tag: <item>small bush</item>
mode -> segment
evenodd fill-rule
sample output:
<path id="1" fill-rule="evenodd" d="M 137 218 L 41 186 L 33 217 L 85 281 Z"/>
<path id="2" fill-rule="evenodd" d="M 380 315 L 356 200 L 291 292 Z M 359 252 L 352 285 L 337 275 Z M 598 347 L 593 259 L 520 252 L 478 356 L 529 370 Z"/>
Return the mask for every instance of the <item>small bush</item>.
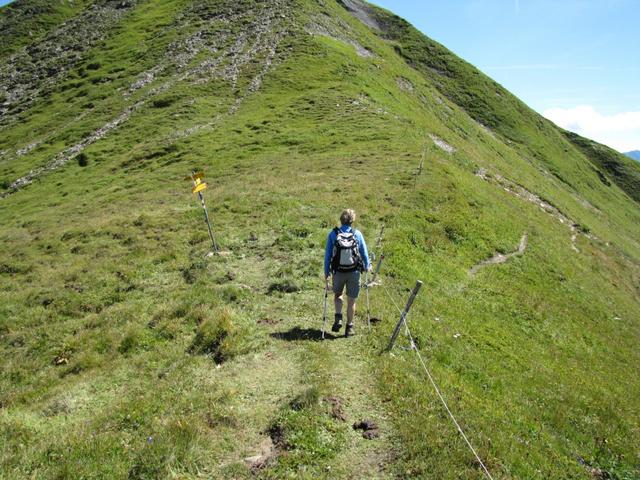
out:
<path id="1" fill-rule="evenodd" d="M 290 279 L 285 279 L 287 278 L 271 283 L 268 288 L 267 293 L 271 294 L 274 292 L 293 293 L 297 292 L 301 290 L 300 286 L 297 283 Z"/>
<path id="2" fill-rule="evenodd" d="M 163 308 L 153 316 L 153 318 L 148 322 L 147 327 L 152 330 L 157 338 L 161 340 L 173 340 L 180 334 L 181 326 L 181 322 L 176 321 L 176 319 L 171 317 L 171 312 L 169 309 Z"/>
<path id="3" fill-rule="evenodd" d="M 591 230 L 590 229 L 587 225 L 581 224 L 577 224 L 573 225 L 582 233 L 585 234 L 589 234 Z"/>
<path id="4" fill-rule="evenodd" d="M 154 100 L 152 104 L 154 108 L 164 108 L 168 107 L 173 104 L 174 100 L 173 98 L 162 98 Z"/>
<path id="5" fill-rule="evenodd" d="M 197 327 L 196 334 L 190 348 L 191 353 L 210 355 L 216 363 L 221 363 L 235 356 L 246 353 L 252 348 L 253 330 L 246 320 L 228 307 L 223 307 L 212 312 Z"/>
<path id="6" fill-rule="evenodd" d="M 226 285 L 225 287 L 221 288 L 219 292 L 221 298 L 223 302 L 228 303 L 234 303 L 238 302 L 242 300 L 246 297 L 246 290 L 237 286 L 233 285 Z"/>
<path id="7" fill-rule="evenodd" d="M 446 236 L 452 243 L 457 244 L 461 243 L 464 239 L 464 234 L 462 229 L 458 225 L 448 224 L 450 225 L 445 225 L 444 230 Z"/>
<path id="8" fill-rule="evenodd" d="M 85 152 L 81 152 L 77 157 L 78 165 L 81 167 L 86 167 L 88 164 L 88 157 Z"/>
<path id="9" fill-rule="evenodd" d="M 320 395 L 318 388 L 314 386 L 306 390 L 301 393 L 290 402 L 290 406 L 293 411 L 298 411 L 315 406 L 319 403 Z"/>
<path id="10" fill-rule="evenodd" d="M 97 367 L 101 366 L 102 362 L 102 359 L 100 355 L 92 351 L 88 351 L 77 355 L 71 362 L 69 366 L 61 375 L 64 376 L 74 374 L 79 374 L 84 371 L 90 370 Z"/>
<path id="11" fill-rule="evenodd" d="M 192 284 L 196 282 L 201 273 L 205 272 L 208 265 L 206 261 L 201 259 L 194 261 L 190 266 L 180 269 L 184 280 L 188 284 Z"/>

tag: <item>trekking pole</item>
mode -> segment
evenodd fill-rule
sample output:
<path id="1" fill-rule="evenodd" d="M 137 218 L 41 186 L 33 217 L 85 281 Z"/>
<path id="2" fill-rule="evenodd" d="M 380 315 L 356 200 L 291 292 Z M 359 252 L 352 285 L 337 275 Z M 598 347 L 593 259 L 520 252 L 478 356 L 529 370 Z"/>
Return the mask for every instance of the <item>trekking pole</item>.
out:
<path id="1" fill-rule="evenodd" d="M 378 252 L 381 245 L 381 243 L 383 236 L 385 225 L 383 224 L 382 223 L 379 235 L 377 238 L 375 247 L 375 251 Z"/>
<path id="2" fill-rule="evenodd" d="M 370 332 L 371 330 L 371 321 L 370 310 L 369 291 L 369 287 L 368 276 L 369 272 L 367 268 L 365 275 L 365 288 L 367 307 L 367 314 L 368 328 Z"/>
<path id="3" fill-rule="evenodd" d="M 326 319 L 327 308 L 328 288 L 326 284 L 325 283 L 324 299 L 324 303 L 323 322 L 322 333 L 322 337 L 323 341 L 325 339 Z"/>

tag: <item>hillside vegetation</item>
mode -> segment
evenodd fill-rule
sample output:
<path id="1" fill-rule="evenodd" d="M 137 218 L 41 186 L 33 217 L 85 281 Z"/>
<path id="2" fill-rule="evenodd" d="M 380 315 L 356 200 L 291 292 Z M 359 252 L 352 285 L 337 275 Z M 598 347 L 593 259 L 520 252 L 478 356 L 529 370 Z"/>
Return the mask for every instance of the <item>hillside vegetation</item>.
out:
<path id="1" fill-rule="evenodd" d="M 425 283 L 408 317 L 415 344 L 473 445 L 495 479 L 640 479 L 640 250 L 639 165 L 602 146 L 557 128 L 486 76 L 391 13 L 355 0 L 99 0 L 83 2 L 19 0 L 0 10 L 3 39 L 0 72 L 0 478 L 378 478 L 481 479 L 485 475 L 444 410 L 404 335 L 392 354 L 384 352 L 399 312 L 417 279 Z M 323 288 L 322 265 L 325 237 L 345 206 L 357 209 L 357 225 L 376 254 L 385 253 L 380 285 L 370 288 L 372 325 L 369 331 L 364 290 L 359 301 L 355 338 L 328 335 L 321 342 Z M 207 256 L 211 247 L 201 208 L 184 176 L 202 169 L 209 187 L 204 194 L 223 255 Z M 351 425 L 366 419 L 377 423 L 379 437 L 368 439 Z M 385 231 L 380 248 L 374 242 L 383 223 Z"/>

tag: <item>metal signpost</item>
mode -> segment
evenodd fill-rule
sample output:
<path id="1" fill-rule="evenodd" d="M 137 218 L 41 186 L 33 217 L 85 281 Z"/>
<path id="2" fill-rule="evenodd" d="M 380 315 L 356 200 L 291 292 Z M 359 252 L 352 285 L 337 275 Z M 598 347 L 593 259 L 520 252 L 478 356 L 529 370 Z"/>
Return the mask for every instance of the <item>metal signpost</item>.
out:
<path id="1" fill-rule="evenodd" d="M 203 172 L 193 172 L 189 177 L 185 177 L 185 180 L 191 180 L 193 183 L 192 193 L 196 194 L 197 193 L 204 211 L 206 224 L 207 224 L 209 234 L 212 244 L 213 252 L 218 255 L 219 249 L 214 237 L 208 213 L 202 192 L 208 187 L 207 183 L 202 180 L 204 176 Z"/>

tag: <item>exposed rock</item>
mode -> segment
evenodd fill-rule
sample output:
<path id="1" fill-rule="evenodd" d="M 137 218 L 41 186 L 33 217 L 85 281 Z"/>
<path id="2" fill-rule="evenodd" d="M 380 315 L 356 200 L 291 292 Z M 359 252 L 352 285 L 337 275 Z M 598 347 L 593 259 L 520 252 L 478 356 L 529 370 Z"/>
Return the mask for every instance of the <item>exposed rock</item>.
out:
<path id="1" fill-rule="evenodd" d="M 378 30 L 382 30 L 374 15 L 372 8 L 364 2 L 357 0 L 337 0 L 341 5 L 355 17 L 371 28 Z"/>
<path id="2" fill-rule="evenodd" d="M 432 140 L 434 144 L 444 151 L 450 154 L 455 153 L 456 149 L 440 138 L 432 134 L 429 134 L 429 136 Z"/>
<path id="3" fill-rule="evenodd" d="M 358 55 L 364 58 L 371 58 L 375 56 L 371 51 L 364 47 L 357 41 L 334 27 L 333 29 L 319 23 L 307 25 L 305 29 L 310 35 L 318 35 L 325 36 L 344 43 L 354 47 Z"/>
<path id="4" fill-rule="evenodd" d="M 396 81 L 398 86 L 401 90 L 406 91 L 412 93 L 414 92 L 414 87 L 413 83 L 409 80 L 403 77 L 398 77 Z"/>

